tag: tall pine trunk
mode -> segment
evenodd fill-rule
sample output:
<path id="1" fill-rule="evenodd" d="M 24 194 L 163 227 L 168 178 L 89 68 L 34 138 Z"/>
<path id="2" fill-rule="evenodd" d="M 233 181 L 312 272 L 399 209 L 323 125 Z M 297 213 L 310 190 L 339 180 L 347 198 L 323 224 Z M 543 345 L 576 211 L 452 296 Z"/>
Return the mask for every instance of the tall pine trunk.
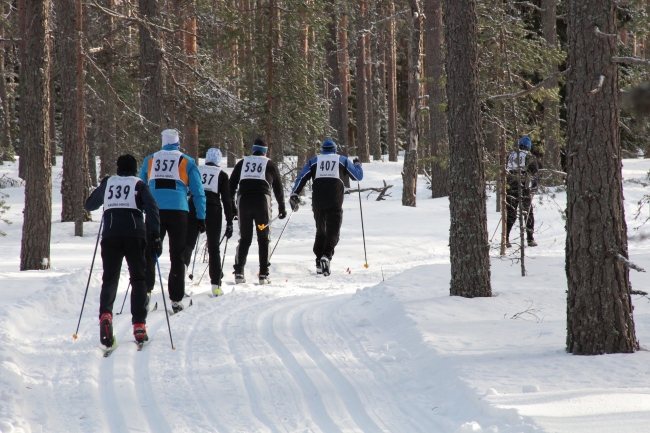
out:
<path id="1" fill-rule="evenodd" d="M 328 88 L 329 90 L 328 95 L 330 111 L 330 126 L 333 131 L 340 147 L 342 138 L 344 132 L 342 126 L 342 112 L 341 89 L 342 85 L 340 81 L 341 77 L 339 71 L 339 56 L 337 51 L 338 31 L 338 26 L 335 0 L 328 0 L 326 4 L 326 11 L 329 16 L 329 21 L 327 25 L 328 33 L 325 43 L 326 57 L 326 61 L 329 73 L 327 77 L 329 84 Z"/>
<path id="2" fill-rule="evenodd" d="M 387 100 L 387 141 L 389 160 L 396 163 L 398 159 L 397 138 L 397 112 L 396 75 L 397 71 L 396 66 L 396 58 L 397 60 L 395 39 L 396 35 L 395 28 L 395 20 L 391 19 L 388 24 L 389 28 L 387 36 L 386 50 Z M 395 14 L 395 9 L 394 0 L 388 0 L 388 12 L 391 17 Z"/>
<path id="3" fill-rule="evenodd" d="M 340 111 L 340 125 L 339 138 L 340 154 L 349 155 L 349 119 L 348 112 L 349 108 L 348 104 L 349 92 L 349 63 L 347 29 L 348 22 L 346 13 L 342 13 L 340 17 L 338 45 L 338 58 L 339 70 L 340 102 L 341 106 Z"/>
<path id="4" fill-rule="evenodd" d="M 411 22 L 409 46 L 408 97 L 408 118 L 407 122 L 408 146 L 405 155 L 402 174 L 403 184 L 402 205 L 416 207 L 416 200 L 418 165 L 418 152 L 419 130 L 420 124 L 419 119 L 421 64 L 421 56 L 423 17 L 419 7 L 418 0 L 409 0 L 411 11 Z"/>
<path id="5" fill-rule="evenodd" d="M 425 46 L 427 66 L 427 81 L 429 113 L 429 142 L 433 159 L 431 163 L 431 189 L 433 198 L 449 196 L 449 155 L 447 113 L 444 107 L 445 98 L 444 43 L 444 34 L 442 4 L 442 0 L 430 0 L 425 2 L 426 32 Z"/>
<path id="6" fill-rule="evenodd" d="M 543 102 L 544 111 L 543 126 L 544 133 L 545 155 L 544 161 L 547 168 L 560 170 L 560 136 L 559 111 L 559 106 L 558 102 L 547 97 Z M 541 16 L 543 36 L 549 46 L 556 47 L 557 43 L 556 16 L 556 0 L 541 0 Z M 548 89 L 557 89 L 559 80 L 555 79 L 549 82 L 546 87 Z M 549 63 L 549 74 L 557 73 L 558 65 L 553 62 Z"/>
<path id="7" fill-rule="evenodd" d="M 188 32 L 183 34 L 184 50 L 187 60 L 188 65 L 195 67 L 197 59 L 197 35 L 196 0 L 185 1 L 182 14 L 183 16 L 183 28 Z M 195 159 L 198 165 L 199 151 L 199 127 L 196 118 L 196 110 L 193 103 L 189 102 L 187 108 L 186 119 L 184 131 L 185 136 L 182 145 L 188 155 Z M 187 74 L 188 88 L 194 93 L 195 81 L 195 75 L 189 70 Z"/>
<path id="8" fill-rule="evenodd" d="M 162 51 L 159 30 L 139 23 L 140 51 L 140 77 L 142 81 L 140 91 L 140 113 L 146 119 L 145 126 L 145 153 L 152 153 L 160 149 L 160 134 L 163 123 L 163 87 L 162 64 Z M 139 13 L 150 22 L 159 23 L 160 17 L 160 8 L 158 0 L 139 0 Z"/>
<path id="9" fill-rule="evenodd" d="M 357 112 L 357 156 L 361 162 L 369 162 L 369 133 L 368 112 L 371 108 L 371 104 L 368 100 L 368 91 L 369 79 L 367 72 L 366 64 L 368 60 L 366 57 L 367 53 L 365 31 L 368 25 L 368 0 L 360 0 L 357 25 L 356 69 L 355 73 Z"/>
<path id="10" fill-rule="evenodd" d="M 590 355 L 608 353 L 629 353 L 638 349 L 631 306 L 629 274 L 627 267 L 617 259 L 617 255 L 628 257 L 627 234 L 623 203 L 619 122 L 619 87 L 617 66 L 611 59 L 617 52 L 616 3 L 610 0 L 570 0 L 568 10 L 568 66 L 570 70 L 567 77 L 567 204 L 566 271 L 568 284 L 567 307 L 567 351 L 574 354 Z"/>
<path id="11" fill-rule="evenodd" d="M 24 87 L 22 92 L 21 123 L 24 138 L 21 164 L 26 173 L 24 217 L 21 246 L 20 270 L 34 270 L 50 268 L 50 251 L 52 204 L 52 181 L 49 149 L 49 79 L 50 57 L 48 41 L 50 4 L 49 0 L 30 0 L 23 3 L 25 14 L 30 17 L 30 25 L 26 26 L 22 37 L 25 42 L 25 50 L 21 67 L 23 80 L 20 85 Z"/>
<path id="12" fill-rule="evenodd" d="M 61 222 L 75 221 L 75 236 L 83 236 L 83 221 L 88 219 L 88 215 L 84 208 L 84 204 L 89 192 L 88 165 L 88 152 L 85 133 L 84 83 L 82 45 L 82 4 L 80 0 L 59 0 L 55 2 L 58 24 L 58 60 L 61 72 L 62 139 L 63 155 L 63 175 L 61 187 L 62 199 Z"/>
<path id="13" fill-rule="evenodd" d="M 487 228 L 486 198 L 482 150 L 479 131 L 478 58 L 478 22 L 476 10 L 476 0 L 459 1 L 445 0 L 443 6 L 445 22 L 446 58 L 450 161 L 450 227 L 451 295 L 467 297 L 491 297 L 489 246 Z"/>
<path id="14" fill-rule="evenodd" d="M 114 175 L 116 171 L 117 149 L 117 138 L 116 109 L 112 93 L 103 86 L 101 95 L 103 100 L 96 114 L 97 128 L 98 152 L 100 159 L 100 178 L 107 176 Z M 107 36 L 103 46 L 103 54 L 99 60 L 99 64 L 107 73 L 109 77 L 113 76 L 115 68 L 115 53 L 113 47 L 115 36 Z M 104 34 L 110 35 L 115 29 L 115 23 L 113 17 L 107 14 L 100 15 L 100 25 Z M 104 6 L 109 9 L 115 9 L 115 0 L 104 0 Z"/>

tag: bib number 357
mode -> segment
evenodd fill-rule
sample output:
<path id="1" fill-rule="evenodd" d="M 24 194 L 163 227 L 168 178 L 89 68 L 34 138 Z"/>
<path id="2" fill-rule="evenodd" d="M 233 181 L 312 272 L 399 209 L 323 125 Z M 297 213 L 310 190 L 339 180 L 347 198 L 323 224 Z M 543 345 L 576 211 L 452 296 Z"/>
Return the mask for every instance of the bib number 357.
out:
<path id="1" fill-rule="evenodd" d="M 159 172 L 161 171 L 164 172 L 168 172 L 172 170 L 174 166 L 176 161 L 175 160 L 157 159 L 156 158 L 155 163 L 156 165 L 155 170 Z"/>

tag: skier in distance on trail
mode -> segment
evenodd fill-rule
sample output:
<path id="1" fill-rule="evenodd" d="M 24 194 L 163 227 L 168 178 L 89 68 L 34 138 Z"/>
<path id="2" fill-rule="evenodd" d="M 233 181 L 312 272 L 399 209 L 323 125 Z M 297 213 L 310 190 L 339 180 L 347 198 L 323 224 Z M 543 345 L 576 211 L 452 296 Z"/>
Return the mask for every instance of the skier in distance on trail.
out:
<path id="1" fill-rule="evenodd" d="M 334 250 L 339 241 L 340 229 L 342 224 L 344 192 L 345 193 L 344 176 L 349 176 L 356 181 L 363 180 L 363 170 L 360 162 L 356 158 L 351 162 L 347 157 L 337 154 L 337 147 L 333 140 L 327 138 L 322 144 L 322 150 L 321 154 L 309 160 L 304 167 L 296 180 L 290 199 L 290 204 L 293 211 L 297 211 L 299 207 L 299 195 L 309 179 L 313 179 L 312 208 L 316 225 L 316 234 L 313 251 L 316 256 L 316 272 L 325 276 L 330 276 L 330 263 L 334 254 Z"/>
<path id="2" fill-rule="evenodd" d="M 178 131 L 172 128 L 162 131 L 162 150 L 146 157 L 141 168 L 139 178 L 148 183 L 157 202 L 160 210 L 160 249 L 155 253 L 148 249 L 146 279 L 149 296 L 155 284 L 156 256 L 162 255 L 162 241 L 167 233 L 169 237 L 169 251 L 171 267 L 168 279 L 168 290 L 174 313 L 183 310 L 182 300 L 185 292 L 185 270 L 184 254 L 187 232 L 189 207 L 188 202 L 188 188 L 191 193 L 196 210 L 197 228 L 201 233 L 205 231 L 206 200 L 199 171 L 193 159 L 180 151 L 180 141 Z M 151 243 L 156 243 L 156 239 L 151 239 Z"/>
<path id="3" fill-rule="evenodd" d="M 115 340 L 112 324 L 112 311 L 116 296 L 123 258 L 127 261 L 132 289 L 131 294 L 131 310 L 134 338 L 140 344 L 148 340 L 146 329 L 147 307 L 147 290 L 145 280 L 146 261 L 145 256 L 145 249 L 157 248 L 155 244 L 147 246 L 147 236 L 151 239 L 159 239 L 159 212 L 157 204 L 147 184 L 137 177 L 137 160 L 132 156 L 127 154 L 119 157 L 117 161 L 117 176 L 105 177 L 84 203 L 86 210 L 93 211 L 104 205 L 104 221 L 102 233 L 101 252 L 103 271 L 99 313 L 100 321 L 100 342 L 108 348 L 113 347 Z M 143 209 L 146 213 L 146 227 L 143 215 Z"/>
<path id="4" fill-rule="evenodd" d="M 506 200 L 507 220 L 506 245 L 509 249 L 512 246 L 509 240 L 509 236 L 512 228 L 517 218 L 517 207 L 522 205 L 522 217 L 526 228 L 527 240 L 527 245 L 534 248 L 538 245 L 534 239 L 534 222 L 533 205 L 532 200 L 537 191 L 539 179 L 539 168 L 537 158 L 531 153 L 532 145 L 531 139 L 527 136 L 523 136 L 518 143 L 519 151 L 512 151 L 509 155 L 506 168 L 507 172 Z M 519 195 L 519 182 L 521 178 L 521 198 Z"/>
<path id="5" fill-rule="evenodd" d="M 278 203 L 278 219 L 284 219 L 287 215 L 280 171 L 275 163 L 266 157 L 268 149 L 265 143 L 260 139 L 256 139 L 252 147 L 252 155 L 247 156 L 236 164 L 229 181 L 231 197 L 237 195 L 235 209 L 239 225 L 240 237 L 235 258 L 234 272 L 236 285 L 245 282 L 244 270 L 253 235 L 253 225 L 256 231 L 259 251 L 259 284 L 270 284 L 269 273 L 269 265 L 270 223 L 272 219 L 272 206 L 271 189 Z"/>
<path id="6" fill-rule="evenodd" d="M 219 296 L 224 294 L 220 287 L 223 275 L 221 264 L 219 245 L 222 223 L 222 211 L 225 216 L 226 222 L 225 236 L 230 239 L 233 233 L 233 218 L 232 201 L 229 188 L 229 178 L 226 172 L 221 170 L 220 164 L 222 157 L 221 151 L 216 148 L 212 148 L 207 151 L 204 165 L 199 167 L 202 183 L 206 197 L 206 226 L 207 244 L 209 256 L 209 272 L 212 288 L 212 296 Z M 190 206 L 185 254 L 185 262 L 188 266 L 195 247 L 199 233 L 195 206 L 190 200 Z"/>

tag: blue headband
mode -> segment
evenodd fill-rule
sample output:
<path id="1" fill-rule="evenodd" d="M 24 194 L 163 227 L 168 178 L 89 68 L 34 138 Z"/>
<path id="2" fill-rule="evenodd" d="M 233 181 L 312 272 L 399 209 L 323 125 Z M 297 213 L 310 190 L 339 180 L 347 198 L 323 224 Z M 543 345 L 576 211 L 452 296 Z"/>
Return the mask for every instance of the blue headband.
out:
<path id="1" fill-rule="evenodd" d="M 269 147 L 257 145 L 253 145 L 252 147 L 252 151 L 254 152 L 258 152 L 267 153 Z"/>

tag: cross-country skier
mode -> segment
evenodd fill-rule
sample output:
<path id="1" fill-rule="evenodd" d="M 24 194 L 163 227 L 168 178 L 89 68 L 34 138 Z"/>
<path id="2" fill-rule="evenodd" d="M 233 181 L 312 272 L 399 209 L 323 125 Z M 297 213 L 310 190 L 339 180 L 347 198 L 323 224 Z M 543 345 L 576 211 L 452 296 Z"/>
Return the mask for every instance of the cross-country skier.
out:
<path id="1" fill-rule="evenodd" d="M 162 150 L 146 157 L 140 171 L 140 178 L 148 183 L 157 202 L 160 210 L 160 236 L 163 241 L 165 236 L 169 235 L 169 250 L 171 265 L 168 281 L 168 289 L 173 311 L 178 312 L 184 308 L 182 302 L 185 290 L 185 269 L 184 253 L 187 234 L 189 208 L 188 203 L 188 188 L 191 193 L 196 210 L 197 227 L 200 232 L 205 232 L 206 200 L 199 171 L 193 159 L 179 151 L 180 143 L 178 131 L 174 129 L 167 129 L 162 132 Z M 156 256 L 148 250 L 147 259 L 147 288 L 150 293 L 155 285 Z"/>
<path id="2" fill-rule="evenodd" d="M 535 241 L 533 236 L 534 232 L 534 219 L 532 199 L 537 190 L 538 180 L 539 182 L 538 172 L 539 168 L 537 158 L 531 153 L 532 145 L 531 139 L 526 135 L 520 139 L 518 144 L 519 150 L 511 152 L 507 161 L 507 186 L 506 190 L 507 220 L 507 229 L 506 246 L 511 247 L 509 236 L 512 228 L 517 218 L 517 207 L 522 206 L 522 216 L 526 229 L 528 246 L 533 247 L 538 245 Z M 521 198 L 519 195 L 519 186 L 521 186 Z"/>
<path id="3" fill-rule="evenodd" d="M 268 149 L 263 140 L 257 139 L 252 147 L 252 155 L 246 157 L 237 163 L 230 178 L 230 192 L 233 197 L 237 191 L 237 203 L 235 207 L 239 226 L 240 238 L 236 253 L 234 266 L 235 280 L 237 284 L 245 282 L 244 268 L 246 263 L 248 251 L 252 242 L 254 225 L 256 230 L 259 250 L 259 284 L 269 284 L 269 260 L 270 226 L 272 214 L 272 207 L 271 188 L 278 203 L 278 219 L 284 219 L 287 215 L 284 200 L 284 192 L 280 173 L 276 164 L 265 156 Z"/>
<path id="4" fill-rule="evenodd" d="M 112 311 L 117 291 L 123 258 L 126 258 L 129 270 L 131 286 L 131 311 L 134 337 L 139 344 L 148 340 L 146 329 L 147 305 L 147 288 L 145 282 L 145 272 L 146 266 L 145 249 L 157 249 L 162 247 L 159 237 L 159 212 L 157 204 L 147 184 L 137 177 L 137 163 L 134 157 L 127 154 L 119 157 L 117 161 L 117 175 L 104 178 L 99 185 L 86 200 L 85 207 L 89 212 L 104 206 L 104 220 L 101 245 L 101 253 L 103 265 L 103 280 L 100 298 L 100 342 L 110 348 L 114 343 L 112 323 Z M 142 213 L 143 209 L 146 213 L 146 227 Z M 153 243 L 147 246 L 147 234 Z"/>
<path id="5" fill-rule="evenodd" d="M 222 223 L 222 211 L 225 215 L 226 223 L 225 235 L 229 240 L 233 233 L 233 220 L 232 201 L 229 189 L 229 178 L 226 172 L 222 171 L 220 165 L 222 154 L 219 149 L 212 148 L 207 151 L 204 165 L 199 167 L 202 183 L 206 197 L 206 226 L 207 244 L 209 256 L 209 271 L 212 287 L 212 294 L 217 297 L 223 294 L 220 287 L 222 274 L 219 245 Z M 198 236 L 198 225 L 196 219 L 196 209 L 191 201 L 190 208 L 185 255 L 185 263 L 189 264 L 191 255 L 194 250 Z"/>
<path id="6" fill-rule="evenodd" d="M 337 149 L 336 144 L 330 139 L 326 139 L 322 144 L 322 150 L 321 154 L 309 160 L 304 167 L 297 179 L 290 197 L 290 203 L 293 210 L 297 212 L 299 205 L 299 195 L 309 179 L 313 179 L 312 208 L 316 225 L 316 234 L 313 251 L 316 256 L 316 264 L 317 274 L 330 275 L 330 262 L 334 254 L 334 250 L 339 240 L 343 212 L 342 208 L 344 196 L 344 176 L 349 176 L 354 180 L 359 181 L 363 179 L 363 169 L 357 158 L 352 163 L 346 156 L 336 154 Z"/>

